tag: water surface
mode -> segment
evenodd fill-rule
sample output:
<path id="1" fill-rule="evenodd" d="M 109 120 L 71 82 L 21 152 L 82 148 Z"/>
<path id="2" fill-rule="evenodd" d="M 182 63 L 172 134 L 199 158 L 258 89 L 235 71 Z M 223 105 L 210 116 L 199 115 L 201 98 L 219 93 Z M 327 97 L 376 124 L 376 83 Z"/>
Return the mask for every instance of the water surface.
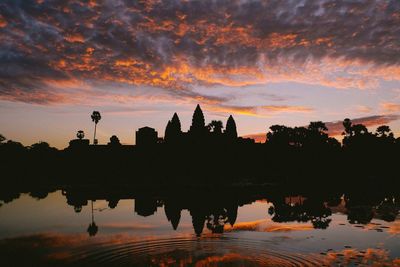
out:
<path id="1" fill-rule="evenodd" d="M 197 199 L 159 196 L 153 194 L 138 196 L 134 199 L 119 193 L 112 195 L 99 192 L 92 193 L 76 190 L 60 190 L 46 194 L 23 193 L 17 198 L 4 200 L 0 209 L 0 257 L 9 264 L 17 266 L 60 266 L 64 265 L 85 266 L 233 266 L 320 266 L 324 265 L 351 266 L 400 266 L 400 234 L 399 201 L 391 195 L 381 195 L 372 197 L 339 195 L 323 197 L 319 195 L 284 195 L 280 194 L 244 196 L 240 194 L 226 195 L 210 194 L 192 195 Z"/>

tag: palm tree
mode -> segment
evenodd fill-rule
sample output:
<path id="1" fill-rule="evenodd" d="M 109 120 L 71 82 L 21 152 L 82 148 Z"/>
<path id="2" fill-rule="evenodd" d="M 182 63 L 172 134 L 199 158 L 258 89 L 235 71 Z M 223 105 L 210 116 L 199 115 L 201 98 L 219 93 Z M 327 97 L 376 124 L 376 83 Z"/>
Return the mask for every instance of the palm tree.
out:
<path id="1" fill-rule="evenodd" d="M 101 115 L 99 111 L 93 111 L 92 115 L 91 116 L 92 121 L 95 123 L 94 137 L 93 142 L 96 146 L 97 143 L 96 134 L 97 123 L 101 120 Z"/>
<path id="2" fill-rule="evenodd" d="M 79 140 L 82 140 L 83 139 L 85 135 L 83 130 L 79 130 L 77 133 L 77 135 L 76 135 Z"/>
<path id="3" fill-rule="evenodd" d="M 345 118 L 347 119 L 344 119 L 343 123 L 344 129 L 345 131 L 341 134 L 344 135 L 346 136 L 344 137 L 351 137 L 353 133 L 352 132 L 352 123 L 350 119 L 349 118 Z"/>
<path id="4" fill-rule="evenodd" d="M 98 231 L 98 227 L 94 221 L 93 204 L 93 200 L 91 200 L 91 209 L 92 221 L 89 225 L 87 229 L 87 231 L 89 235 L 90 236 L 94 236 L 96 235 Z"/>

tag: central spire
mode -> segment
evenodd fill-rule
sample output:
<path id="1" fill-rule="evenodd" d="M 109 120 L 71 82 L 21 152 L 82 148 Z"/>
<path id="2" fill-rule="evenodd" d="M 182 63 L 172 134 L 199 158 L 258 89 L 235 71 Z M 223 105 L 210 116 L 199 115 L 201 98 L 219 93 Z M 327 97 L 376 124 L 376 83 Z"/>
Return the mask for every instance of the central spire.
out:
<path id="1" fill-rule="evenodd" d="M 205 121 L 203 113 L 199 104 L 197 105 L 192 118 L 192 124 L 190 128 L 190 131 L 196 133 L 203 132 L 205 128 Z"/>

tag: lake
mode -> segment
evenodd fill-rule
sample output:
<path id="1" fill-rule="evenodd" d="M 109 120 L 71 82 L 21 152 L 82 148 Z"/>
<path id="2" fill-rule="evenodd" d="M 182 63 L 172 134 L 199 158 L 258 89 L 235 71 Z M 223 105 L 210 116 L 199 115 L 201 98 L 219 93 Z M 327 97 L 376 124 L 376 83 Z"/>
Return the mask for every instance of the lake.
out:
<path id="1" fill-rule="evenodd" d="M 0 211 L 0 253 L 3 266 L 371 266 L 400 266 L 400 202 L 398 196 L 392 193 L 382 193 L 372 194 L 361 191 L 344 193 L 340 191 L 324 192 L 278 192 L 274 190 L 246 190 L 238 189 L 225 191 L 217 190 L 184 190 L 177 192 L 135 190 L 141 194 L 130 194 L 129 189 L 112 190 L 108 189 L 66 188 L 47 190 L 23 190 L 3 193 Z"/>

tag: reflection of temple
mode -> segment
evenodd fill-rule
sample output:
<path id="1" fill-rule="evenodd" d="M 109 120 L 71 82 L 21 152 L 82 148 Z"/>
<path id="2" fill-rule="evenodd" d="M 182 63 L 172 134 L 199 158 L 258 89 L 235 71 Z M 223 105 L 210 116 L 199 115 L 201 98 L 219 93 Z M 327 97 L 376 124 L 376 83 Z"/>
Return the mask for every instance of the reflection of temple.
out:
<path id="1" fill-rule="evenodd" d="M 171 223 L 174 230 L 177 230 L 181 216 L 181 209 L 176 201 L 166 201 L 165 203 L 164 210 L 167 218 Z"/>
<path id="2" fill-rule="evenodd" d="M 298 195 L 292 196 L 283 192 L 266 191 L 262 194 L 253 192 L 240 192 L 233 190 L 214 191 L 197 189 L 189 192 L 155 192 L 144 195 L 142 190 L 138 189 L 138 194 L 127 189 L 122 189 L 115 191 L 107 188 L 99 189 L 70 189 L 63 191 L 67 199 L 67 204 L 74 206 L 75 212 L 80 212 L 83 206 L 88 205 L 88 200 L 107 200 L 109 208 L 115 208 L 120 199 L 135 199 L 134 211 L 140 216 L 149 216 L 154 214 L 158 207 L 164 206 L 166 218 L 171 224 L 174 230 L 178 230 L 182 210 L 188 210 L 192 219 L 192 225 L 197 237 L 203 233 L 205 226 L 211 233 L 223 233 L 225 224 L 235 225 L 239 206 L 251 203 L 258 199 L 268 199 L 272 206 L 268 211 L 274 222 L 311 222 L 314 228 L 327 229 L 331 221 L 332 210 L 337 210 L 347 215 L 349 223 L 356 223 L 367 224 L 375 217 L 389 222 L 395 220 L 400 210 L 400 200 L 392 195 L 378 194 L 372 194 L 368 195 L 356 193 L 347 193 L 342 197 L 343 192 L 331 193 L 326 195 L 309 193 L 305 195 Z M 95 222 L 92 217 L 92 225 Z"/>
<path id="3" fill-rule="evenodd" d="M 331 219 L 328 217 L 332 214 L 331 210 L 326 203 L 325 200 L 318 197 L 314 197 L 306 198 L 302 196 L 280 196 L 272 199 L 273 206 L 271 206 L 269 210 L 269 214 L 273 216 L 272 219 L 275 222 L 291 222 L 295 221 L 300 222 L 310 222 L 313 224 L 314 228 L 325 229 L 330 225 Z"/>
<path id="4" fill-rule="evenodd" d="M 171 222 L 173 229 L 177 229 L 180 218 L 181 210 L 185 209 L 189 210 L 192 220 L 193 228 L 197 236 L 201 235 L 204 229 L 204 226 L 213 233 L 223 233 L 225 224 L 229 223 L 232 227 L 236 221 L 237 216 L 237 212 L 239 205 L 243 205 L 245 203 L 239 203 L 240 199 L 228 199 L 224 200 L 216 200 L 218 199 L 205 200 L 201 202 L 187 200 L 185 205 L 179 204 L 176 200 L 171 202 L 166 199 L 165 206 L 165 212 L 168 220 Z"/>
<path id="5" fill-rule="evenodd" d="M 152 215 L 156 212 L 157 208 L 162 206 L 162 202 L 159 201 L 153 198 L 145 197 L 139 197 L 135 198 L 135 205 L 134 209 L 137 214 L 144 217 Z"/>

